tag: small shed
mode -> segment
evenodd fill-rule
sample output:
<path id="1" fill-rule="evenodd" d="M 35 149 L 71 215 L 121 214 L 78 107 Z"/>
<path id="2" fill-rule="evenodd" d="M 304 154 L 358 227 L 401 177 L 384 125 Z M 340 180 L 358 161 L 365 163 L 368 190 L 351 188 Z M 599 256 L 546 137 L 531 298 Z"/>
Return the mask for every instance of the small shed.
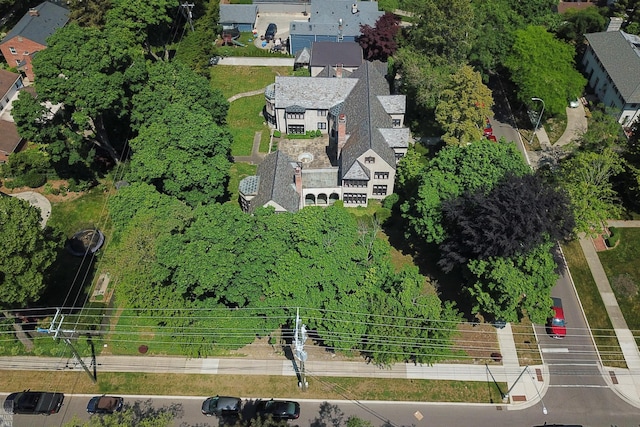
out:
<path id="1" fill-rule="evenodd" d="M 219 24 L 223 26 L 224 29 L 236 28 L 242 32 L 250 32 L 255 28 L 258 11 L 258 6 L 251 4 L 220 4 L 220 16 Z"/>
<path id="2" fill-rule="evenodd" d="M 294 70 L 301 68 L 308 67 L 310 62 L 311 54 L 310 50 L 306 47 L 295 53 L 294 64 Z"/>

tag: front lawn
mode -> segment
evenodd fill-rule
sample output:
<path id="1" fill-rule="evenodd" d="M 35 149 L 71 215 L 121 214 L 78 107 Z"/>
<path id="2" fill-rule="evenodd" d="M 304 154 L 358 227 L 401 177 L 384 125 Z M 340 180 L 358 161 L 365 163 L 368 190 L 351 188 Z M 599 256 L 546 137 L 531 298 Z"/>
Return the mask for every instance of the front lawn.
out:
<path id="1" fill-rule="evenodd" d="M 251 155 L 253 142 L 256 132 L 262 132 L 261 140 L 264 138 L 269 138 L 270 130 L 263 117 L 262 112 L 264 105 L 264 95 L 260 94 L 254 96 L 241 98 L 231 103 L 227 120 L 229 125 L 229 129 L 233 137 L 233 142 L 231 152 L 232 156 L 246 156 Z"/>
<path id="2" fill-rule="evenodd" d="M 210 67 L 210 78 L 212 86 L 222 91 L 224 97 L 228 99 L 232 96 L 237 94 L 266 88 L 269 84 L 274 83 L 276 75 L 283 76 L 287 76 L 291 75 L 293 71 L 291 67 L 265 67 L 257 66 L 253 67 L 243 66 L 220 66 Z"/>
<path id="3" fill-rule="evenodd" d="M 599 292 L 590 270 L 579 242 L 575 240 L 562 246 L 563 251 L 579 296 L 581 304 L 585 313 L 604 366 L 621 367 L 626 368 L 626 364 L 621 355 L 621 350 Z"/>
<path id="4" fill-rule="evenodd" d="M 640 330 L 640 316 L 636 313 L 640 313 L 640 298 L 638 294 L 640 282 L 640 228 L 618 228 L 617 230 L 620 234 L 619 244 L 613 249 L 598 253 L 600 259 L 612 287 L 629 329 L 634 330 Z M 636 340 L 640 346 L 640 340 Z"/>

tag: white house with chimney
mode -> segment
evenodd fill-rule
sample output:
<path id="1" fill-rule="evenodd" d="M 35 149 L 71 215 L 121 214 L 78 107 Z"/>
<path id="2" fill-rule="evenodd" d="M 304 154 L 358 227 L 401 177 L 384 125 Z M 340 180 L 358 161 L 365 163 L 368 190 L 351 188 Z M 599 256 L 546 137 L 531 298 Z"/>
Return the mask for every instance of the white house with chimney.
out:
<path id="1" fill-rule="evenodd" d="M 240 204 L 249 213 L 261 206 L 273 206 L 277 212 L 294 212 L 306 206 L 328 206 L 341 199 L 347 207 L 366 206 L 370 199 L 381 200 L 393 193 L 397 161 L 406 154 L 410 141 L 410 130 L 403 125 L 407 98 L 403 95 L 391 95 L 386 77 L 386 64 L 366 61 L 348 76 L 339 72 L 333 77 L 276 77 L 276 81 L 265 90 L 266 114 L 268 122 L 283 134 L 304 134 L 309 130 L 320 130 L 323 136 L 314 140 L 296 139 L 288 148 L 282 140 L 277 151 L 268 155 L 258 168 L 257 174 L 240 181 Z M 309 141 L 305 148 L 303 141 Z"/>

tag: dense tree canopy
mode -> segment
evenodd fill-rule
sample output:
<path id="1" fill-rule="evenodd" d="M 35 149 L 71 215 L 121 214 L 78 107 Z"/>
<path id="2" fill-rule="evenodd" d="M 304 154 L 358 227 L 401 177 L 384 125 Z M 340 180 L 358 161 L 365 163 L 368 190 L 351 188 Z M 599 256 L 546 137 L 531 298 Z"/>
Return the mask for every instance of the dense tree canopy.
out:
<path id="1" fill-rule="evenodd" d="M 469 66 L 463 66 L 459 71 L 450 76 L 447 86 L 440 94 L 438 103 L 435 111 L 436 120 L 445 131 L 442 139 L 449 145 L 465 145 L 481 139 L 483 134 L 483 129 L 487 119 L 492 115 L 493 98 L 490 90 L 482 82 L 481 76 Z"/>
<path id="2" fill-rule="evenodd" d="M 525 29 L 516 30 L 514 43 L 510 54 L 505 60 L 505 65 L 511 73 L 511 79 L 518 87 L 518 99 L 526 105 L 532 105 L 531 97 L 537 97 L 543 99 L 546 106 L 545 113 L 552 115 L 564 114 L 568 101 L 582 93 L 587 81 L 575 68 L 575 49 L 570 45 L 557 39 L 542 26 L 529 26 Z"/>
<path id="3" fill-rule="evenodd" d="M 358 42 L 363 50 L 365 59 L 370 61 L 377 60 L 385 61 L 394 54 L 398 47 L 396 39 L 399 29 L 399 19 L 391 13 L 387 12 L 377 20 L 374 27 L 367 25 L 362 25 L 360 30 L 361 34 L 358 38 Z"/>
<path id="4" fill-rule="evenodd" d="M 550 313 L 551 302 L 550 293 L 552 287 L 557 283 L 558 275 L 556 271 L 557 267 L 551 251 L 553 242 L 546 242 L 523 254 L 510 257 L 493 257 L 482 260 L 470 260 L 467 266 L 469 271 L 471 285 L 466 288 L 475 301 L 473 311 L 491 319 L 496 319 L 511 322 L 516 322 L 527 316 L 533 323 L 544 324 Z"/>
<path id="5" fill-rule="evenodd" d="M 448 237 L 441 247 L 441 267 L 447 272 L 467 263 L 470 259 L 481 260 L 489 258 L 510 258 L 528 253 L 548 240 L 554 241 L 565 240 L 573 235 L 575 224 L 568 196 L 562 191 L 544 181 L 538 175 L 508 176 L 487 193 L 481 189 L 444 202 L 442 208 L 444 224 Z"/>
<path id="6" fill-rule="evenodd" d="M 619 198 L 612 184 L 612 178 L 622 172 L 623 166 L 621 156 L 609 147 L 600 152 L 593 152 L 579 151 L 562 163 L 559 184 L 563 186 L 569 194 L 576 222 L 576 231 L 589 234 L 601 232 L 607 219 L 617 217 L 620 211 Z"/>
<path id="7" fill-rule="evenodd" d="M 507 175 L 512 174 L 518 176 L 531 172 L 514 144 L 499 144 L 487 141 L 480 141 L 467 146 L 450 146 L 443 149 L 428 163 L 420 177 L 418 188 L 401 207 L 403 214 L 410 227 L 410 232 L 427 242 L 440 243 L 445 239 L 446 233 L 442 219 L 442 202 L 456 198 L 466 192 L 484 191 L 488 192 Z"/>
<path id="8" fill-rule="evenodd" d="M 130 141 L 132 152 L 130 178 L 153 184 L 160 192 L 170 195 L 194 205 L 222 200 L 225 195 L 230 164 L 229 159 L 231 140 L 229 132 L 214 122 L 209 111 L 181 100 L 165 106 L 157 120 L 144 125 L 140 130 L 138 136 Z"/>
<path id="9" fill-rule="evenodd" d="M 68 118 L 67 126 L 105 150 L 117 162 L 120 156 L 111 143 L 107 124 L 109 120 L 122 119 L 128 113 L 127 88 L 130 83 L 129 68 L 134 60 L 126 41 L 121 38 L 118 31 L 104 31 L 91 27 L 81 27 L 74 23 L 70 23 L 56 32 L 48 41 L 48 48 L 40 52 L 34 57 L 33 66 L 38 79 L 37 84 L 39 97 L 55 104 L 63 104 Z"/>
<path id="10" fill-rule="evenodd" d="M 42 229 L 40 224 L 41 218 L 39 211 L 26 201 L 17 198 L 0 195 L 0 246 L 2 250 L 0 254 L 0 307 L 6 308 L 16 306 L 22 307 L 38 299 L 45 286 L 45 277 L 48 269 L 56 258 L 56 250 L 59 244 L 54 238 Z"/>

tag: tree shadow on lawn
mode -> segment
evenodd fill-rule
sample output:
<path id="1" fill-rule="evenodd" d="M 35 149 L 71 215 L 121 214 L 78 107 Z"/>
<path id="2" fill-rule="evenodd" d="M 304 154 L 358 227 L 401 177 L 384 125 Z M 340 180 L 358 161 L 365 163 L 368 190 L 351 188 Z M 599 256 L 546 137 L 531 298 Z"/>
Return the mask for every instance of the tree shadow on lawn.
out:
<path id="1" fill-rule="evenodd" d="M 442 301 L 453 301 L 466 320 L 472 322 L 479 321 L 472 312 L 472 301 L 468 294 L 464 291 L 463 286 L 465 279 L 462 273 L 462 269 L 457 269 L 450 273 L 444 273 L 437 264 L 440 253 L 437 245 L 421 242 L 414 238 L 407 238 L 404 232 L 408 226 L 401 218 L 399 212 L 394 212 L 390 219 L 383 224 L 383 229 L 389 240 L 389 244 L 404 255 L 408 255 L 412 257 L 414 265 L 418 267 L 421 274 L 432 279 L 434 285 Z"/>

